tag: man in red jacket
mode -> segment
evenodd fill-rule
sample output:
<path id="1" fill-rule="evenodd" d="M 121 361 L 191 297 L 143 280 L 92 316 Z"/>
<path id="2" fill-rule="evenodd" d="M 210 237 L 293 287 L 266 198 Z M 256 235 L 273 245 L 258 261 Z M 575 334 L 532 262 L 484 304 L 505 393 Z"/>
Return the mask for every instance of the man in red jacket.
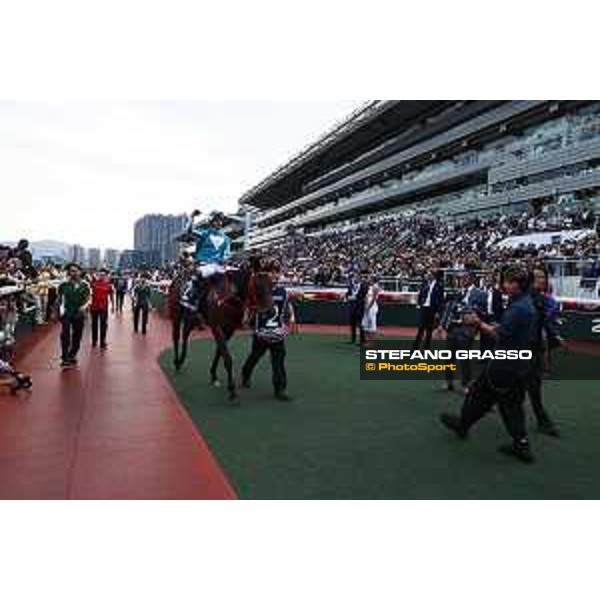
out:
<path id="1" fill-rule="evenodd" d="M 93 280 L 92 285 L 92 298 L 90 311 L 92 319 L 92 346 L 97 347 L 100 338 L 100 348 L 105 351 L 107 347 L 106 339 L 108 327 L 108 318 L 109 306 L 114 313 L 114 288 L 110 280 L 108 270 L 102 269 L 99 273 L 98 277 Z"/>

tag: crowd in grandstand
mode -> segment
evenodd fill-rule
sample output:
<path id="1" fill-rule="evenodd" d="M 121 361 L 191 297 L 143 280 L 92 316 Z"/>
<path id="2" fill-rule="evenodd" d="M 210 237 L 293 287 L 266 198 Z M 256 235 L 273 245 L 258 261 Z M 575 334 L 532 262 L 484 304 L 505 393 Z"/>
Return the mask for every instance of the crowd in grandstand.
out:
<path id="1" fill-rule="evenodd" d="M 593 231 L 594 217 L 592 212 L 578 209 L 553 216 L 542 210 L 535 215 L 527 211 L 517 215 L 496 215 L 473 218 L 457 223 L 424 215 L 410 215 L 399 213 L 352 226 L 310 235 L 295 235 L 269 248 L 268 252 L 277 258 L 284 266 L 287 278 L 292 282 L 325 285 L 345 283 L 351 273 L 365 268 L 378 277 L 405 279 L 419 278 L 428 267 L 435 266 L 442 269 L 461 270 L 492 270 L 498 265 L 517 259 L 530 262 L 551 258 L 579 259 L 599 256 L 600 244 L 596 235 L 586 235 L 574 240 L 553 240 L 541 245 L 524 244 L 503 248 L 497 243 L 509 237 L 541 232 L 546 233 L 581 229 Z"/>

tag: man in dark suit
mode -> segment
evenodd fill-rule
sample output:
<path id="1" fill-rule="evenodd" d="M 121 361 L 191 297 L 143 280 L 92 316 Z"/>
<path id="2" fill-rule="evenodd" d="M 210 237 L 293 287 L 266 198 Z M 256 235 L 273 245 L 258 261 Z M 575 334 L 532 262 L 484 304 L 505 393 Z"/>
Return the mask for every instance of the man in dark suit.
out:
<path id="1" fill-rule="evenodd" d="M 358 280 L 352 275 L 347 287 L 346 299 L 349 303 L 349 320 L 351 336 L 350 344 L 356 344 L 357 332 L 359 332 L 359 340 L 362 345 L 364 338 L 364 334 L 361 325 L 364 313 L 365 303 L 365 299 L 369 289 L 368 276 L 368 272 L 362 272 Z"/>
<path id="2" fill-rule="evenodd" d="M 483 321 L 489 325 L 499 323 L 504 309 L 503 295 L 498 282 L 498 276 L 494 275 L 487 278 L 483 292 L 484 305 L 480 307 L 480 315 Z M 495 336 L 487 334 L 483 330 L 480 334 L 480 351 L 494 350 L 496 342 Z"/>
<path id="3" fill-rule="evenodd" d="M 417 303 L 417 317 L 418 331 L 412 349 L 413 351 L 418 349 L 425 334 L 425 341 L 424 348 L 430 348 L 432 333 L 436 325 L 436 321 L 441 315 L 444 303 L 444 292 L 443 271 L 428 271 L 424 279 L 419 292 Z"/>

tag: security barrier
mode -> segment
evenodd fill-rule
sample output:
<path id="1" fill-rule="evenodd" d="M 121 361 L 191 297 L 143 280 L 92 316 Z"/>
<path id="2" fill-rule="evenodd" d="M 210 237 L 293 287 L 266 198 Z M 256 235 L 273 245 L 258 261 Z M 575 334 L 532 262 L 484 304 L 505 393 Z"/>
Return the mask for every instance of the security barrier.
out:
<path id="1" fill-rule="evenodd" d="M 309 299 L 301 296 L 294 301 L 294 306 L 298 323 L 302 324 L 347 325 L 349 320 L 349 305 L 345 301 L 320 299 L 313 297 Z M 600 342 L 600 307 L 597 306 L 584 310 L 571 303 L 568 308 L 562 312 L 562 321 L 561 334 L 566 338 Z M 402 302 L 388 302 L 381 303 L 378 318 L 379 325 L 383 326 L 406 327 L 415 327 L 417 323 L 417 311 L 415 305 Z M 160 314 L 166 317 L 167 308 L 166 293 L 154 289 L 153 298 L 153 304 Z"/>

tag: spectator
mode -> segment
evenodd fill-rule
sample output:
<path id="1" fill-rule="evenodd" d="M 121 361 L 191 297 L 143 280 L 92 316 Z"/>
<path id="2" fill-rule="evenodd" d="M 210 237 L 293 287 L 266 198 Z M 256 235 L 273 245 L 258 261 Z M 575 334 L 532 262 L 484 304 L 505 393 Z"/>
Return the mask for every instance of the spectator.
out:
<path id="1" fill-rule="evenodd" d="M 12 252 L 12 256 L 20 261 L 22 271 L 27 278 L 34 278 L 36 275 L 36 271 L 33 265 L 33 258 L 29 248 L 29 242 L 25 239 L 21 239 L 15 248 Z"/>
<path id="2" fill-rule="evenodd" d="M 149 316 L 149 312 L 151 308 L 151 295 L 152 289 L 149 282 L 149 275 L 146 273 L 142 273 L 139 279 L 132 288 L 132 295 L 134 319 L 134 332 L 138 334 L 140 326 L 140 316 L 141 318 L 141 331 L 143 335 L 147 335 L 147 328 Z"/>
<path id="3" fill-rule="evenodd" d="M 373 276 L 368 279 L 368 284 L 366 296 L 364 300 L 364 312 L 361 324 L 361 332 L 364 337 L 364 343 L 367 344 L 373 340 L 374 340 L 377 332 L 377 323 L 379 308 L 378 303 L 378 299 L 381 289 Z"/>
<path id="4" fill-rule="evenodd" d="M 114 281 L 114 285 L 116 300 L 116 309 L 117 313 L 122 314 L 123 310 L 125 297 L 128 291 L 128 280 L 126 276 L 120 272 L 119 272 L 117 276 Z"/>
<path id="5" fill-rule="evenodd" d="M 66 368 L 77 366 L 77 357 L 80 347 L 85 324 L 85 314 L 90 302 L 91 292 L 89 284 L 83 279 L 81 267 L 74 262 L 66 266 L 67 280 L 60 285 L 58 290 L 59 312 L 62 328 L 61 338 L 62 360 L 61 367 Z"/>
<path id="6" fill-rule="evenodd" d="M 115 308 L 114 289 L 109 277 L 109 273 L 105 268 L 99 272 L 99 276 L 92 281 L 91 288 L 92 295 L 91 306 L 92 332 L 92 347 L 97 347 L 99 340 L 101 350 L 107 350 L 107 338 L 108 324 L 109 306 L 114 313 Z"/>
<path id="7" fill-rule="evenodd" d="M 435 272 L 428 271 L 424 279 L 420 289 L 417 301 L 418 318 L 418 331 L 413 346 L 413 351 L 419 349 L 424 334 L 425 336 L 425 348 L 430 348 L 432 333 L 436 325 L 436 320 L 440 318 L 444 302 L 444 291 L 443 274 L 440 270 Z"/>
<path id="8" fill-rule="evenodd" d="M 365 310 L 365 301 L 369 288 L 368 273 L 362 273 L 358 280 L 352 275 L 349 281 L 346 296 L 349 303 L 349 310 L 350 332 L 351 336 L 349 344 L 355 344 L 357 340 L 357 332 L 359 332 L 359 340 L 361 344 L 364 342 L 364 331 L 362 327 L 362 322 Z"/>

